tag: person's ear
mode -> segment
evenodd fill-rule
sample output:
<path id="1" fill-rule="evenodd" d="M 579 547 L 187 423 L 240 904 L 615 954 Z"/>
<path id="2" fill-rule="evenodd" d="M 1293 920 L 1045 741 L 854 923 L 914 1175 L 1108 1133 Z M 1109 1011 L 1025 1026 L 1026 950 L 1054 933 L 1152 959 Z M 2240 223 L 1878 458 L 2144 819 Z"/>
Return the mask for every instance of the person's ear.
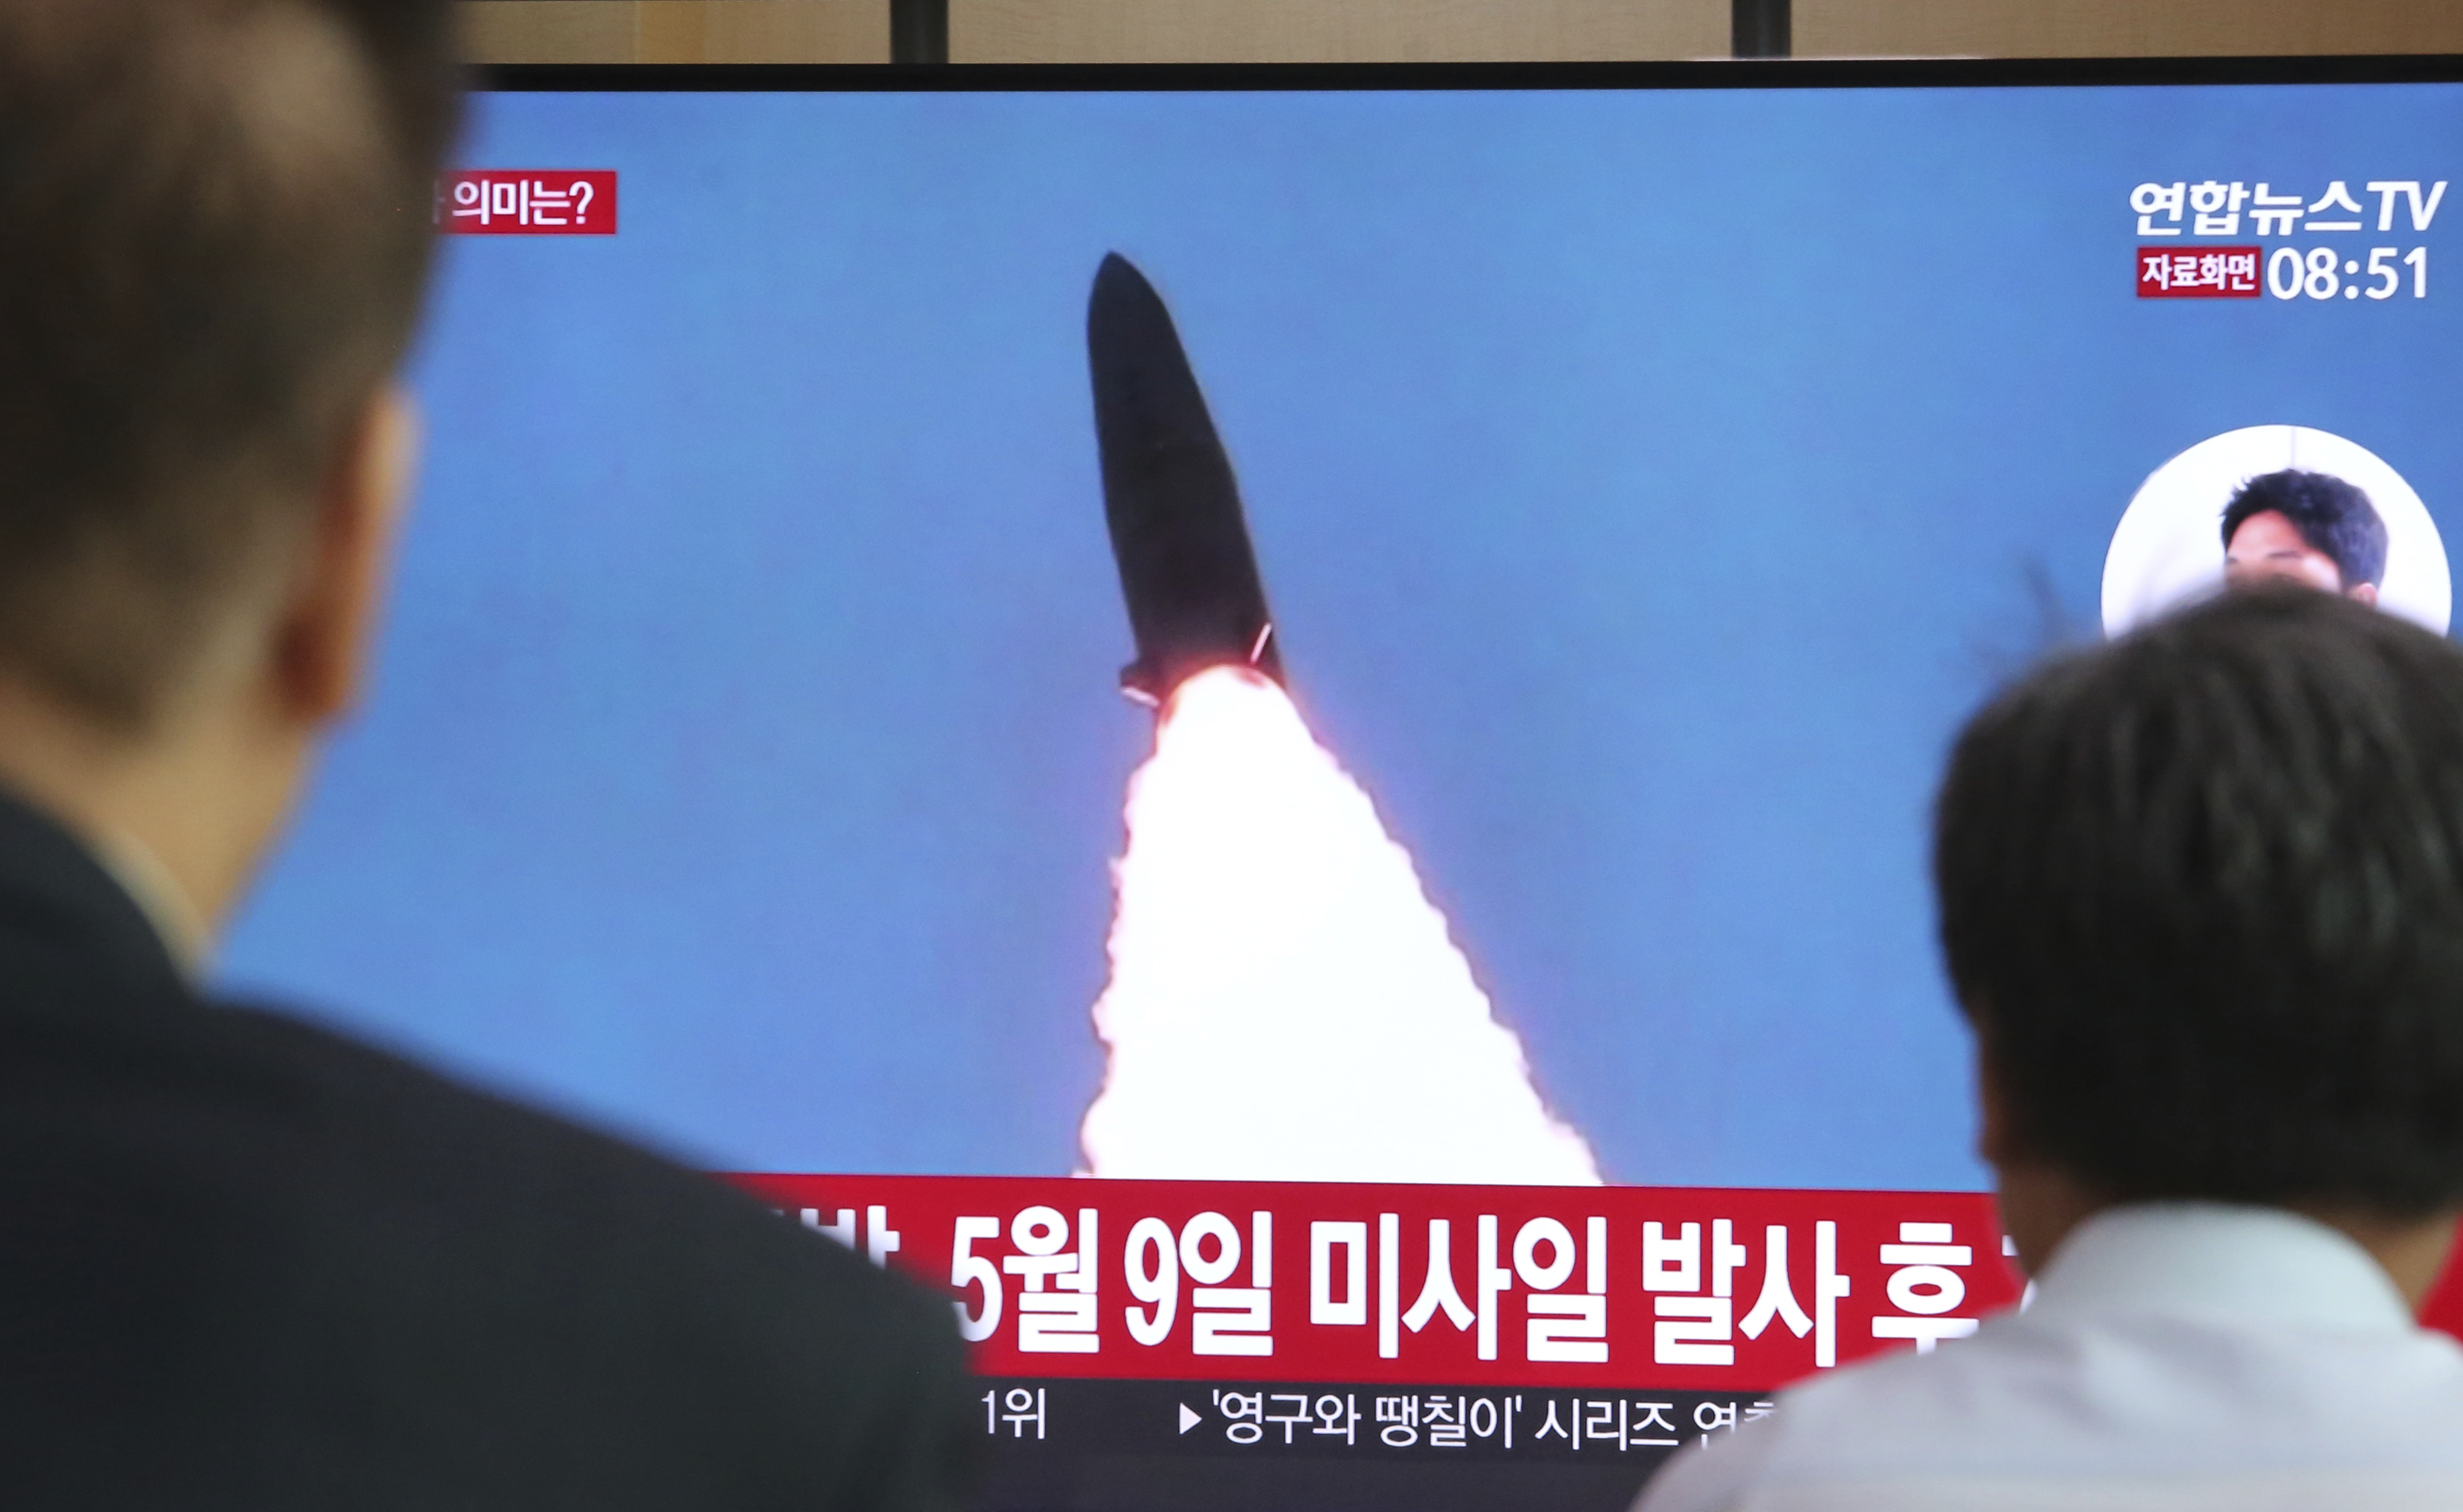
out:
<path id="1" fill-rule="evenodd" d="M 2377 604 L 2379 597 L 2379 587 L 2375 584 L 2363 582 L 2352 586 L 2345 590 L 2345 596 L 2362 603 L 2373 606 Z"/>
<path id="2" fill-rule="evenodd" d="M 318 726 L 334 721 L 352 708 L 363 685 L 398 521 L 406 505 L 417 447 L 418 426 L 414 402 L 402 387 L 388 383 L 372 396 L 351 425 L 320 488 L 311 529 L 274 634 L 274 689 L 287 718 Z"/>

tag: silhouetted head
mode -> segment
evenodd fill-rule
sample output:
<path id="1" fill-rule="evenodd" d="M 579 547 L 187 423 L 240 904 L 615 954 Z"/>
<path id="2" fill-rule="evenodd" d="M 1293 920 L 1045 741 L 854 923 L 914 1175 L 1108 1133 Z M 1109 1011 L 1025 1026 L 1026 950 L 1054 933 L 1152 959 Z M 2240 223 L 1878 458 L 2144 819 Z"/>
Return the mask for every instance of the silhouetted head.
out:
<path id="1" fill-rule="evenodd" d="M 200 949 L 287 816 L 317 743 L 360 688 L 390 539 L 416 445 L 410 403 L 395 376 L 417 316 L 431 255 L 436 177 L 458 119 L 460 90 L 450 0 L 0 0 L 0 784 L 120 853 L 147 853 L 189 905 L 172 934 Z"/>
<path id="2" fill-rule="evenodd" d="M 311 494 L 406 346 L 431 254 L 433 184 L 458 117 L 459 76 L 447 0 L 0 0 L 0 663 L 115 725 L 139 727 L 217 642 L 237 600 L 281 575 L 304 532 Z"/>
<path id="3" fill-rule="evenodd" d="M 1993 701 L 1959 736 L 1938 798 L 1933 865 L 1947 970 L 1975 1029 L 2000 1123 L 1986 1135 L 1991 1159 L 2048 1162 L 2108 1199 L 2184 1199 L 2342 1204 L 2393 1216 L 2423 1216 L 2463 1201 L 2463 649 L 2407 621 L 2338 596 L 2278 586 L 2225 594 L 2103 646 L 2051 661 Z"/>

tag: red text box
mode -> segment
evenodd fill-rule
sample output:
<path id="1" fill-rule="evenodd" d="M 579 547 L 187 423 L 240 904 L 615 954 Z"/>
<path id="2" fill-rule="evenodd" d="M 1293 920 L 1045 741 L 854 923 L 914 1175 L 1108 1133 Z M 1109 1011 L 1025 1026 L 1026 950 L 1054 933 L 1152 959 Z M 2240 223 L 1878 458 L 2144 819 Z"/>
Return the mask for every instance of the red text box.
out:
<path id="1" fill-rule="evenodd" d="M 440 231 L 457 235 L 617 235 L 618 227 L 618 173 L 606 170 L 473 169 L 447 173 L 439 179 L 434 214 Z"/>
<path id="2" fill-rule="evenodd" d="M 1959 1336 L 2020 1295 L 1991 1199 L 1983 1194 L 1089 1180 L 1066 1178 L 745 1176 L 731 1178 L 788 1214 L 953 1296 L 979 1372 L 991 1376 L 1770 1391 L 1837 1363 Z"/>
<path id="3" fill-rule="evenodd" d="M 2261 292 L 2261 248 L 2246 247 L 2138 248 L 2136 261 L 2137 293 L 2140 298 L 2258 298 Z"/>

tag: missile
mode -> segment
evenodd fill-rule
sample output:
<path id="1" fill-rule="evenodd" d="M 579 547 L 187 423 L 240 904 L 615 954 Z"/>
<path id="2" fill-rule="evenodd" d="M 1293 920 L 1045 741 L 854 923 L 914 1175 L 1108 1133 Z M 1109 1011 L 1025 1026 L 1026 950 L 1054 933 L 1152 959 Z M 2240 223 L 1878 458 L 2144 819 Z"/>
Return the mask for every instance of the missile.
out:
<path id="1" fill-rule="evenodd" d="M 1140 702 L 1157 706 L 1189 676 L 1217 665 L 1247 666 L 1280 683 L 1283 670 L 1232 468 L 1166 307 L 1146 279 L 1124 257 L 1107 254 L 1094 281 L 1088 314 L 1088 349 L 1107 524 L 1138 656 L 1122 673 L 1122 690 Z"/>

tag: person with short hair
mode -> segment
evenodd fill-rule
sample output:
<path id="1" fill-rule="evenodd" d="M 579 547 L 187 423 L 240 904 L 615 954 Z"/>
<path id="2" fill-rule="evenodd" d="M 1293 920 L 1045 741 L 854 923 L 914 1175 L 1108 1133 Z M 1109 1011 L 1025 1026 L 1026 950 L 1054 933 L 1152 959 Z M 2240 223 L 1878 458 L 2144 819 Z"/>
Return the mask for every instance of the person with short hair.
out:
<path id="1" fill-rule="evenodd" d="M 2285 469 L 2246 480 L 2229 501 L 2220 522 L 2228 585 L 2236 588 L 2278 582 L 2291 582 L 2375 604 L 2387 568 L 2388 539 L 2386 525 L 2364 490 L 2331 474 Z"/>
<path id="2" fill-rule="evenodd" d="M 298 1020 L 206 998 L 206 954 L 292 810 L 319 743 L 358 697 L 415 436 L 397 378 L 431 261 L 433 187 L 460 110 L 449 0 L 0 0 L 0 1507 L 949 1509 L 969 1489 L 969 1389 L 949 1307 L 710 1177 L 469 1089 Z"/>
<path id="3" fill-rule="evenodd" d="M 1899 1353 L 1800 1385 L 1727 1449 L 1679 1455 L 1643 1497 L 1645 1512 L 1984 1509 L 2452 1508 L 2463 1505 L 2463 1349 L 2413 1321 L 2452 1251 L 2463 1192 L 2463 647 L 2341 596 L 2278 586 L 2225 594 L 2102 647 L 2055 659 L 1994 700 L 1958 737 L 1936 805 L 1933 870 L 1945 964 L 1976 1045 L 1982 1155 L 1994 1170 L 2003 1221 L 2037 1286 L 2032 1303 L 1925 1355 Z"/>

